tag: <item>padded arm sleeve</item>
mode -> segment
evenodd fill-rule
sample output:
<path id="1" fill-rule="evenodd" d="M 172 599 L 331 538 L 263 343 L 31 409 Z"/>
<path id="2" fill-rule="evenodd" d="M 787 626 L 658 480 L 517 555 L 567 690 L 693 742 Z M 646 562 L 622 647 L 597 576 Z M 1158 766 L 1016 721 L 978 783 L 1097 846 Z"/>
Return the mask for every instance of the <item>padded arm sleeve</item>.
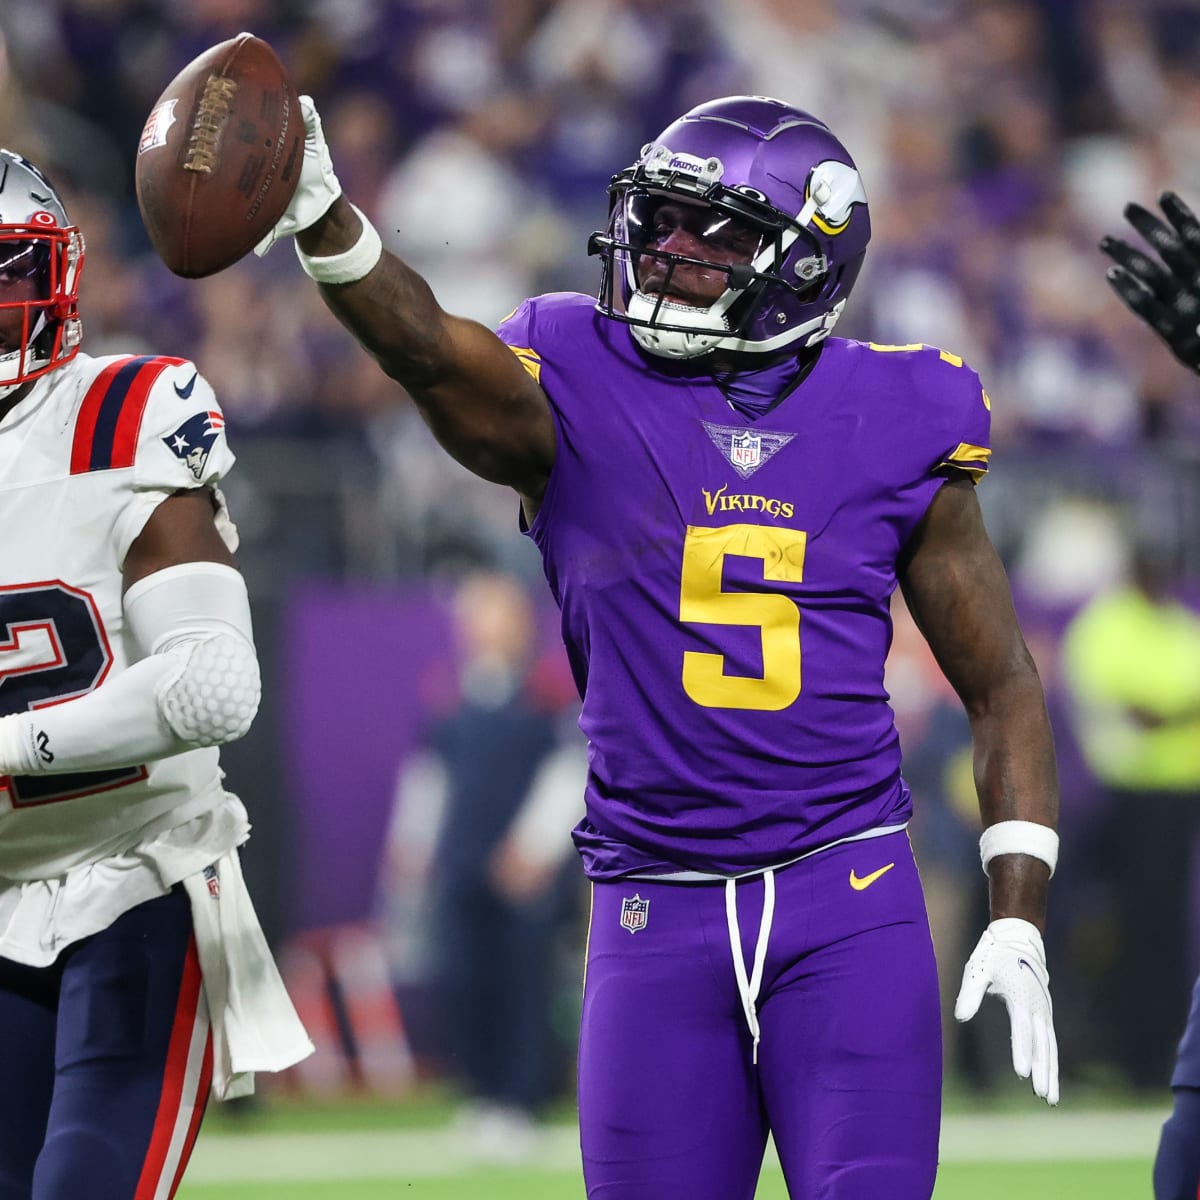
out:
<path id="1" fill-rule="evenodd" d="M 233 740 L 248 732 L 262 693 L 245 582 L 237 570 L 218 563 L 196 562 L 166 568 L 137 582 L 124 594 L 125 617 L 135 648 L 143 657 L 85 696 L 44 708 L 0 718 L 0 775 L 66 772 L 127 766 Z"/>

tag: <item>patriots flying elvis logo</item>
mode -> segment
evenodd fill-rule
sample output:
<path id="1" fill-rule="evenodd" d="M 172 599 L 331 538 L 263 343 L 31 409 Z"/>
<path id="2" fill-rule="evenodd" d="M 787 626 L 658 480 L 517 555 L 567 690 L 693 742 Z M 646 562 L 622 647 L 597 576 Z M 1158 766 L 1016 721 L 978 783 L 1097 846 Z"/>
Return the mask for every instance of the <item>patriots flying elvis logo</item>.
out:
<path id="1" fill-rule="evenodd" d="M 212 447 L 224 429 L 224 417 L 219 411 L 198 412 L 182 424 L 170 435 L 161 439 L 173 454 L 184 462 L 198 481 L 203 480 L 206 462 Z"/>

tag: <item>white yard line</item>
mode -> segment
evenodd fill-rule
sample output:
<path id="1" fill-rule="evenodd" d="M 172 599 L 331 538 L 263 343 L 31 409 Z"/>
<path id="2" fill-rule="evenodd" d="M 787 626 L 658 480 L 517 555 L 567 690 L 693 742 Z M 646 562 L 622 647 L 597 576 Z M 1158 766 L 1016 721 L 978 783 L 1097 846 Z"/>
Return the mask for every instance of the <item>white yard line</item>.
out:
<path id="1" fill-rule="evenodd" d="M 481 1158 L 470 1136 L 450 1130 L 402 1131 L 201 1134 L 187 1176 L 188 1183 L 273 1182 L 360 1179 L 398 1179 L 461 1174 L 471 1168 L 499 1165 Z M 1166 1110 L 1140 1110 L 1082 1113 L 1044 1112 L 1016 1115 L 955 1115 L 944 1119 L 941 1143 L 942 1162 L 1151 1159 Z M 545 1129 L 537 1152 L 512 1164 L 523 1168 L 565 1172 L 579 1169 L 577 1132 L 567 1125 Z"/>

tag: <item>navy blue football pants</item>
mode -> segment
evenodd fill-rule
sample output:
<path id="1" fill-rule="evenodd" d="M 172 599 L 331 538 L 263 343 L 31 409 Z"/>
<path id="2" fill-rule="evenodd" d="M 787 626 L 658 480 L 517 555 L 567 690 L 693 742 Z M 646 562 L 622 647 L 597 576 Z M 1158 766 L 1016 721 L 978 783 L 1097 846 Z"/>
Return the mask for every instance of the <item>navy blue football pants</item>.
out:
<path id="1" fill-rule="evenodd" d="M 1177 1086 L 1174 1090 L 1174 1107 L 1171 1115 L 1163 1127 L 1153 1171 L 1154 1200 L 1196 1200 L 1200 1195 L 1200 1089 Z"/>
<path id="2" fill-rule="evenodd" d="M 1172 1114 L 1163 1126 L 1153 1171 L 1154 1200 L 1198 1200 L 1200 1196 L 1200 977 L 1193 988 L 1190 1012 L 1178 1049 L 1171 1081 L 1174 1101 Z"/>
<path id="3" fill-rule="evenodd" d="M 168 1200 L 175 1193 L 199 1129 L 211 1079 L 211 1038 L 186 893 L 179 888 L 128 912 L 103 931 L 69 947 L 51 967 L 32 968 L 0 958 L 0 1200 Z"/>

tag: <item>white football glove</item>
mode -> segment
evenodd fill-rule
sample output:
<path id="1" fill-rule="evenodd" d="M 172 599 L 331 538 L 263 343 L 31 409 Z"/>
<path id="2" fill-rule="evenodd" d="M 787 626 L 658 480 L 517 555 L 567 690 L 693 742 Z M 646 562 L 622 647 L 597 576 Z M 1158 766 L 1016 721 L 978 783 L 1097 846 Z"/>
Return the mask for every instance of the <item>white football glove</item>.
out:
<path id="1" fill-rule="evenodd" d="M 962 984 L 953 1013 L 958 1021 L 969 1021 L 977 1012 L 985 994 L 993 994 L 1003 999 L 1010 1019 L 1013 1067 L 1019 1078 L 1031 1078 L 1034 1092 L 1052 1106 L 1059 1102 L 1058 1056 L 1043 940 L 1036 926 L 1018 917 L 991 921 L 965 965 Z"/>
<path id="2" fill-rule="evenodd" d="M 329 150 L 323 133 L 321 120 L 311 96 L 303 95 L 299 98 L 306 134 L 302 163 L 297 189 L 284 214 L 272 229 L 254 248 L 255 255 L 263 257 L 279 239 L 290 236 L 315 224 L 327 211 L 343 190 L 334 171 Z"/>

